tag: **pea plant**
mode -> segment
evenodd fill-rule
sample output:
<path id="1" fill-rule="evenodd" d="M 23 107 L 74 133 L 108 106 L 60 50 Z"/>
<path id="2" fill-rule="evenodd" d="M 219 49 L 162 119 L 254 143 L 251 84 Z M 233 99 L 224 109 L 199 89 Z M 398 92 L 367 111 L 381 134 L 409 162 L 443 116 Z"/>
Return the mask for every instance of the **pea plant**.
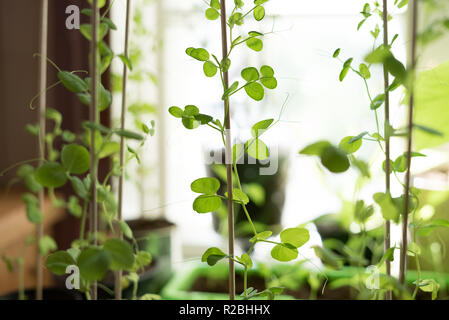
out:
<path id="1" fill-rule="evenodd" d="M 28 219 L 35 224 L 42 221 L 43 214 L 40 209 L 35 194 L 45 188 L 55 207 L 64 207 L 74 216 L 80 219 L 79 238 L 73 241 L 69 249 L 49 253 L 57 249 L 55 241 L 46 235 L 39 242 L 40 253 L 46 257 L 46 267 L 56 275 L 65 275 L 68 266 L 77 266 L 80 276 L 79 290 L 89 299 L 97 299 L 97 282 L 103 280 L 108 272 L 126 272 L 125 281 L 134 285 L 133 298 L 137 300 L 138 273 L 151 262 L 151 256 L 148 252 L 139 250 L 129 226 L 117 216 L 119 210 L 111 179 L 122 176 L 124 167 L 138 156 L 135 151 L 143 146 L 150 132 L 148 126 L 141 126 L 141 132 L 130 131 L 123 128 L 107 128 L 99 123 L 99 114 L 109 108 L 112 102 L 112 95 L 102 84 L 99 76 L 107 70 L 114 57 L 120 57 L 126 68 L 130 68 L 131 62 L 127 54 L 115 55 L 104 40 L 109 30 L 116 30 L 116 25 L 106 16 L 112 5 L 112 3 L 100 17 L 98 10 L 106 5 L 106 1 L 93 1 L 91 8 L 82 10 L 82 13 L 92 18 L 92 24 L 85 24 L 80 27 L 81 34 L 92 44 L 94 61 L 92 74 L 83 79 L 77 75 L 88 71 L 64 71 L 54 62 L 47 58 L 48 62 L 56 69 L 59 81 L 49 86 L 46 91 L 60 84 L 78 97 L 79 101 L 97 113 L 88 121 L 82 123 L 83 134 L 77 134 L 60 128 L 63 120 L 62 114 L 53 109 L 47 109 L 47 118 L 54 122 L 54 129 L 45 136 L 47 155 L 42 165 L 35 168 L 27 164 L 20 167 L 16 174 L 23 179 L 30 192 L 23 195 Z M 92 227 L 95 217 L 88 214 L 89 205 L 99 209 L 99 213 L 106 230 L 100 232 Z M 98 164 L 101 159 L 111 159 L 112 166 L 104 179 L 100 180 L 97 173 Z M 67 200 L 58 197 L 56 190 L 70 184 L 74 193 Z M 126 157 L 122 162 L 118 157 L 124 149 L 116 139 L 121 139 L 131 144 L 135 141 L 138 146 L 127 147 Z M 39 135 L 40 125 L 28 125 L 27 129 L 31 134 Z M 108 293 L 113 294 L 107 286 L 98 283 Z M 54 146 L 61 144 L 63 148 L 59 150 Z M 152 296 L 143 296 L 142 299 L 152 299 Z M 128 240 L 122 240 L 123 234 Z M 33 108 L 34 98 L 30 104 Z"/>
<path id="2" fill-rule="evenodd" d="M 224 112 L 222 120 L 211 115 L 203 114 L 196 105 L 187 105 L 182 109 L 176 106 L 169 107 L 169 113 L 176 118 L 180 119 L 185 128 L 191 130 L 204 126 L 216 131 L 225 149 L 225 154 L 227 173 L 226 177 L 227 191 L 223 194 L 216 194 L 220 188 L 220 180 L 210 177 L 204 177 L 193 181 L 190 187 L 193 192 L 199 194 L 193 203 L 193 210 L 200 214 L 217 211 L 222 205 L 222 201 L 228 201 L 228 228 L 229 252 L 227 253 L 217 247 L 213 247 L 206 250 L 202 257 L 202 261 L 212 266 L 222 259 L 229 259 L 229 285 L 230 299 L 234 299 L 235 291 L 235 284 L 234 263 L 241 265 L 244 271 L 243 290 L 241 296 L 245 299 L 264 296 L 270 298 L 282 292 L 281 288 L 273 287 L 260 292 L 253 288 L 248 288 L 248 270 L 254 266 L 250 255 L 257 243 L 263 242 L 272 244 L 271 256 L 278 261 L 290 261 L 298 258 L 298 249 L 309 240 L 309 231 L 304 228 L 287 228 L 280 233 L 281 242 L 269 240 L 272 235 L 271 231 L 257 230 L 246 208 L 250 200 L 243 190 L 241 185 L 237 168 L 237 163 L 245 153 L 257 160 L 269 160 L 269 149 L 261 138 L 262 134 L 277 123 L 272 119 L 261 120 L 251 127 L 252 138 L 244 143 L 231 144 L 231 117 L 230 106 L 231 98 L 236 94 L 244 90 L 249 97 L 256 101 L 260 101 L 264 99 L 266 89 L 274 90 L 278 85 L 274 70 L 271 66 L 265 65 L 259 67 L 249 66 L 241 68 L 241 76 L 243 80 L 236 80 L 229 86 L 229 72 L 232 68 L 231 55 L 238 48 L 244 46 L 259 53 L 264 48 L 263 37 L 267 34 L 256 30 L 246 33 L 242 31 L 246 21 L 252 17 L 256 21 L 263 21 L 266 13 L 264 5 L 269 0 L 255 0 L 250 9 L 240 0 L 233 1 L 232 10 L 227 20 L 226 0 L 211 0 L 205 12 L 206 18 L 212 21 L 220 18 L 221 24 L 222 55 L 221 59 L 204 48 L 188 47 L 185 54 L 202 63 L 204 75 L 209 78 L 214 78 L 218 74 L 223 93 L 217 100 L 224 103 Z M 239 256 L 234 254 L 234 204 L 241 206 L 251 228 L 253 235 L 250 241 L 251 245 L 249 251 Z"/>
<path id="3" fill-rule="evenodd" d="M 407 231 L 409 226 L 417 226 L 413 223 L 408 225 L 408 216 L 415 216 L 416 209 L 419 205 L 419 190 L 411 185 L 410 169 L 412 157 L 425 157 L 425 154 L 412 151 L 412 129 L 418 129 L 431 134 L 439 134 L 436 130 L 417 124 L 413 122 L 413 103 L 416 62 L 416 44 L 417 4 L 415 0 L 411 5 L 412 17 L 412 36 L 410 52 L 410 61 L 407 68 L 393 55 L 393 46 L 399 35 L 395 34 L 390 41 L 388 33 L 388 23 L 392 18 L 387 9 L 387 1 L 383 0 L 383 6 L 377 1 L 365 4 L 361 12 L 362 18 L 357 27 L 357 31 L 361 29 L 367 20 L 377 18 L 380 22 L 375 24 L 375 28 L 369 31 L 373 39 L 373 48 L 357 68 L 353 66 L 355 58 L 340 59 L 342 49 L 337 49 L 333 54 L 333 58 L 338 59 L 343 65 L 338 79 L 342 82 L 350 71 L 360 78 L 364 84 L 369 102 L 369 106 L 373 113 L 375 119 L 376 131 L 371 133 L 366 131 L 354 136 L 349 136 L 342 139 L 337 147 L 328 141 L 319 141 L 308 146 L 301 150 L 300 154 L 319 157 L 323 166 L 333 173 L 341 173 L 347 171 L 351 166 L 358 169 L 362 175 L 369 177 L 369 165 L 362 160 L 355 157 L 354 153 L 360 149 L 363 141 L 375 143 L 385 158 L 382 167 L 385 174 L 385 191 L 373 194 L 373 202 L 379 206 L 383 217 L 385 221 L 384 254 L 378 263 L 379 268 L 385 264 L 386 276 L 382 289 L 386 299 L 392 299 L 392 290 L 397 287 L 390 275 L 390 266 L 396 246 L 390 247 L 390 222 L 398 224 L 402 221 L 403 229 L 402 243 L 400 247 L 401 254 L 399 283 L 403 285 L 405 281 L 405 261 L 406 255 L 415 257 L 418 270 L 418 274 L 412 298 L 415 298 L 419 289 L 426 292 L 432 292 L 432 297 L 436 298 L 438 291 L 438 284 L 432 279 L 421 279 L 419 264 L 420 249 L 416 241 L 417 230 L 415 230 L 413 242 L 407 244 Z M 404 89 L 409 100 L 408 118 L 406 127 L 394 128 L 390 122 L 390 93 L 401 87 Z M 373 74 L 372 69 L 377 63 L 383 66 L 384 91 L 374 96 L 369 85 L 369 80 Z M 357 199 L 354 209 L 359 221 L 364 223 L 374 213 L 372 205 L 366 205 L 364 201 Z M 395 159 L 391 159 L 390 144 L 390 139 L 404 137 L 407 141 L 407 149 Z M 390 176 L 396 177 L 397 182 L 404 188 L 404 193 L 397 197 L 393 197 L 390 190 L 391 185 Z M 399 9 L 408 5 L 408 0 L 401 1 L 396 0 L 393 5 Z M 382 124 L 378 113 L 383 104 L 385 118 Z M 380 24 L 383 24 L 383 43 L 378 43 L 381 33 Z M 389 76 L 395 77 L 393 81 L 389 81 Z M 442 227 L 443 223 L 436 223 Z M 406 175 L 403 179 L 400 174 Z"/>

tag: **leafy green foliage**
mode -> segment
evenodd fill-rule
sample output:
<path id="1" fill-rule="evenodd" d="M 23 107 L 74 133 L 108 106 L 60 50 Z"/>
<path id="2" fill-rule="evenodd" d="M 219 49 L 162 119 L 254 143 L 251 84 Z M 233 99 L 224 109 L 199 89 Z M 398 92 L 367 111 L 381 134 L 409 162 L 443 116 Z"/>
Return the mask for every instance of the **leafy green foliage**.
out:
<path id="1" fill-rule="evenodd" d="M 63 186 L 67 181 L 66 169 L 59 163 L 55 162 L 49 162 L 44 164 L 37 169 L 35 173 L 35 178 L 42 186 L 52 188 L 57 188 Z"/>
<path id="2" fill-rule="evenodd" d="M 87 149 L 82 146 L 74 144 L 64 146 L 62 150 L 61 157 L 62 164 L 67 171 L 72 174 L 82 174 L 89 170 L 90 162 L 90 155 Z"/>
<path id="3" fill-rule="evenodd" d="M 52 254 L 47 258 L 46 262 L 46 266 L 53 274 L 58 275 L 65 275 L 66 269 L 68 266 L 72 265 L 76 265 L 76 261 L 73 258 L 68 252 L 64 251 L 59 251 L 57 252 Z"/>
<path id="4" fill-rule="evenodd" d="M 216 247 L 214 247 L 207 249 L 207 250 L 203 255 L 201 260 L 203 261 L 201 262 L 206 262 L 211 266 L 215 265 L 216 263 L 226 257 L 228 256 L 220 249 Z"/>

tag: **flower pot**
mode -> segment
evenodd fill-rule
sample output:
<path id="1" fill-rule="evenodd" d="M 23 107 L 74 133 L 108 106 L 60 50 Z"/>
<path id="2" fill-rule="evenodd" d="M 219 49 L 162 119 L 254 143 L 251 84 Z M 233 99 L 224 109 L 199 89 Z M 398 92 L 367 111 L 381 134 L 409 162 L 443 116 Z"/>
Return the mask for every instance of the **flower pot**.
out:
<path id="1" fill-rule="evenodd" d="M 212 267 L 210 267 L 205 264 L 191 263 L 182 268 L 178 273 L 177 271 L 167 284 L 161 291 L 161 295 L 163 299 L 172 300 L 229 300 L 228 289 L 228 265 L 225 263 L 220 263 Z M 253 287 L 261 291 L 265 289 L 264 279 L 257 268 L 248 271 L 248 287 Z M 239 293 L 243 291 L 243 284 L 241 280 L 243 276 L 243 269 L 236 267 L 236 292 Z M 284 295 L 279 295 L 275 299 L 286 300 L 294 299 L 290 296 Z M 236 299 L 243 299 L 240 295 L 236 295 Z"/>
<path id="2" fill-rule="evenodd" d="M 272 175 L 261 175 L 259 170 L 269 165 L 257 160 L 251 159 L 246 152 L 242 162 L 237 164 L 240 181 L 244 191 L 248 194 L 250 201 L 246 207 L 257 229 L 270 230 L 276 233 L 280 231 L 280 227 L 282 216 L 282 212 L 285 200 L 285 189 L 286 173 L 285 166 L 287 161 L 284 156 L 279 155 L 278 160 L 278 170 Z M 236 205 L 234 206 L 235 214 L 235 232 L 236 240 L 239 241 L 243 249 L 249 249 L 250 244 L 247 240 L 253 236 L 252 230 L 250 228 L 245 214 L 241 207 Z M 219 194 L 224 194 L 226 191 L 226 185 L 225 181 L 226 173 L 224 165 L 220 164 L 213 164 L 207 167 L 208 175 L 219 179 L 221 183 Z M 221 210 L 213 215 L 213 224 L 216 231 L 222 233 L 226 230 L 227 222 L 227 204 L 224 200 Z M 223 156 L 222 163 L 224 163 L 224 151 L 221 151 Z M 253 192 L 249 192 L 252 188 Z"/>

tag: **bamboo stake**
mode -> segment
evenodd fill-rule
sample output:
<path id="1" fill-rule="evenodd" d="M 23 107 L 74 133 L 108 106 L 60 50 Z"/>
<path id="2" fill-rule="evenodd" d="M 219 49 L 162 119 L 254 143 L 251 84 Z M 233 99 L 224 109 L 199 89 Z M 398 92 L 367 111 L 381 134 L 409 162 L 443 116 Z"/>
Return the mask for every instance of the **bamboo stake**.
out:
<path id="1" fill-rule="evenodd" d="M 228 237 L 229 255 L 232 259 L 229 259 L 229 294 L 230 300 L 235 300 L 235 273 L 233 257 L 234 259 L 234 221 L 233 198 L 232 163 L 232 155 L 230 113 L 230 107 L 229 98 L 227 97 L 224 102 L 226 141 L 225 159 L 227 171 L 227 183 L 228 205 Z M 223 60 L 227 57 L 228 53 L 227 34 L 226 9 L 226 0 L 221 0 L 221 24 L 222 50 Z M 227 70 L 223 75 L 224 87 L 225 92 L 229 87 L 229 75 Z"/>
<path id="2" fill-rule="evenodd" d="M 389 76 L 388 71 L 385 65 L 383 66 L 384 78 L 385 102 L 385 126 L 389 125 L 390 119 L 390 108 L 389 89 L 388 91 L 389 83 Z M 390 137 L 387 135 L 385 135 L 385 147 L 386 159 L 385 166 L 386 176 L 385 185 L 386 189 L 386 193 L 390 193 Z M 387 0 L 383 0 L 383 28 L 384 32 L 383 37 L 383 41 L 384 47 L 389 47 L 388 28 L 388 13 Z M 390 249 L 390 221 L 386 219 L 385 224 L 385 229 L 384 248 L 385 252 Z M 391 263 L 387 258 L 386 263 L 386 275 L 389 276 L 391 275 Z M 392 300 L 392 292 L 387 290 L 386 296 L 386 300 Z"/>
<path id="3" fill-rule="evenodd" d="M 121 170 L 119 179 L 118 194 L 118 220 L 122 221 L 123 194 L 124 174 L 125 152 L 125 140 L 123 136 L 120 139 L 120 166 Z M 121 117 L 121 129 L 124 130 L 125 128 L 126 104 L 126 94 L 127 82 L 128 70 L 126 64 L 123 65 L 122 94 Z M 126 26 L 125 33 L 124 54 L 127 58 L 129 51 L 129 41 L 130 9 L 130 0 L 127 0 L 126 5 Z M 115 275 L 115 300 L 121 300 L 122 296 L 121 286 L 122 272 L 118 271 Z M 119 238 L 122 239 L 124 234 L 118 229 L 119 234 Z"/>
<path id="4" fill-rule="evenodd" d="M 418 7 L 417 0 L 413 0 L 411 4 L 411 41 L 409 69 L 412 75 L 412 79 L 410 82 L 410 93 L 408 123 L 407 153 L 407 168 L 405 186 L 405 199 L 402 228 L 402 242 L 400 260 L 400 267 L 399 282 L 404 285 L 405 282 L 406 271 L 407 237 L 408 214 L 410 206 L 410 196 L 411 174 L 411 160 L 412 144 L 413 122 L 414 100 L 414 81 L 416 65 L 416 48 L 417 26 L 417 15 Z"/>
<path id="5" fill-rule="evenodd" d="M 91 57 L 90 74 L 91 72 L 91 105 L 89 118 L 91 122 L 99 123 L 98 105 L 97 107 L 98 97 L 97 83 L 98 81 L 97 58 L 98 36 L 97 29 L 98 31 L 98 23 L 99 11 L 97 3 L 97 0 L 93 0 L 93 9 L 91 21 L 92 25 Z M 94 237 L 94 245 L 97 245 L 98 218 L 97 195 L 97 189 L 98 163 L 95 148 L 95 130 L 91 130 L 91 142 L 90 147 L 91 161 L 90 168 L 91 184 L 92 190 L 91 190 L 90 223 L 90 231 Z M 91 296 L 93 300 L 97 300 L 97 284 L 95 281 L 92 285 L 92 291 Z"/>
<path id="6" fill-rule="evenodd" d="M 40 129 L 39 136 L 39 149 L 40 155 L 39 166 L 43 165 L 45 157 L 45 145 L 46 123 L 46 94 L 45 90 L 47 81 L 47 62 L 46 60 L 48 48 L 48 0 L 42 0 L 41 7 L 41 27 L 40 50 L 42 57 L 40 60 L 40 68 L 39 72 L 40 78 L 39 82 L 41 95 L 40 94 L 39 107 L 39 125 Z M 43 300 L 43 278 L 42 257 L 38 245 L 43 236 L 43 224 L 42 222 L 36 225 L 36 242 L 37 246 L 36 269 L 36 289 L 35 296 L 36 300 Z M 43 188 L 38 194 L 40 211 L 44 213 L 44 201 L 45 193 Z"/>

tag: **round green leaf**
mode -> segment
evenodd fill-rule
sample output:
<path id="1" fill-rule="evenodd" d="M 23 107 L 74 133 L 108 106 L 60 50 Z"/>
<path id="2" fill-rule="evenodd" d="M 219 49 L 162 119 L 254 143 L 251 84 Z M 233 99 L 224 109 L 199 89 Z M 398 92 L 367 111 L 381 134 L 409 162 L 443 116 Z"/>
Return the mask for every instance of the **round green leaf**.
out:
<path id="1" fill-rule="evenodd" d="M 263 77 L 260 81 L 266 88 L 270 89 L 274 89 L 276 88 L 278 84 L 277 79 L 273 77 L 269 78 Z"/>
<path id="2" fill-rule="evenodd" d="M 197 107 L 193 105 L 187 105 L 184 110 L 184 112 L 183 114 L 187 116 L 193 116 L 198 115 L 200 111 L 199 111 L 198 107 Z"/>
<path id="3" fill-rule="evenodd" d="M 253 83 L 250 83 L 245 86 L 245 90 L 248 95 L 248 96 L 257 101 L 261 101 L 264 97 L 264 89 L 262 85 L 256 82 L 251 82 Z"/>
<path id="4" fill-rule="evenodd" d="M 115 271 L 128 269 L 132 267 L 134 263 L 134 255 L 132 246 L 127 242 L 123 240 L 119 239 L 111 239 L 106 241 L 103 247 L 104 251 L 108 253 L 111 259 L 110 269 Z"/>
<path id="5" fill-rule="evenodd" d="M 256 6 L 254 10 L 254 17 L 257 21 L 261 21 L 265 16 L 265 10 L 263 6 Z"/>
<path id="6" fill-rule="evenodd" d="M 198 193 L 207 194 L 211 195 L 216 194 L 220 187 L 220 183 L 218 179 L 209 177 L 204 177 L 206 178 L 200 178 L 192 182 L 191 186 L 191 190 L 194 192 Z"/>
<path id="7" fill-rule="evenodd" d="M 220 208 L 222 204 L 221 198 L 219 196 L 213 195 L 201 195 L 194 200 L 193 207 L 194 210 L 199 213 L 205 213 L 212 212 Z"/>
<path id="8" fill-rule="evenodd" d="M 221 9 L 220 5 L 220 1 L 218 0 L 211 0 L 210 3 L 210 7 L 214 8 L 215 9 L 219 10 Z"/>
<path id="9" fill-rule="evenodd" d="M 216 75 L 218 70 L 217 66 L 211 62 L 210 61 L 206 61 L 203 66 L 203 70 L 205 75 L 208 77 L 212 77 Z"/>
<path id="10" fill-rule="evenodd" d="M 267 65 L 263 65 L 260 70 L 263 77 L 265 77 L 270 78 L 274 76 L 274 72 L 273 68 Z"/>
<path id="11" fill-rule="evenodd" d="M 297 248 L 298 248 L 305 244 L 310 238 L 309 232 L 307 229 L 303 228 L 290 228 L 283 230 L 280 235 L 281 241 L 284 243 L 288 243 L 292 245 Z"/>
<path id="12" fill-rule="evenodd" d="M 64 167 L 69 173 L 74 174 L 82 174 L 88 171 L 90 164 L 90 155 L 87 149 L 82 146 L 75 144 L 71 144 L 63 147 L 61 156 L 61 160 Z"/>
<path id="13" fill-rule="evenodd" d="M 260 80 L 259 79 L 260 75 L 257 69 L 253 67 L 250 67 L 243 69 L 241 73 L 242 78 L 246 80 L 247 82 Z"/>
<path id="14" fill-rule="evenodd" d="M 263 231 L 263 232 L 256 234 L 252 239 L 251 237 L 250 242 L 253 242 L 267 239 L 268 238 L 272 235 L 272 232 L 270 231 Z"/>
<path id="15" fill-rule="evenodd" d="M 199 61 L 207 61 L 210 59 L 210 55 L 208 51 L 202 48 L 193 48 L 191 47 L 186 49 L 186 54 Z"/>
<path id="16" fill-rule="evenodd" d="M 212 248 L 207 249 L 205 253 L 203 254 L 202 258 L 202 262 L 206 262 L 211 266 L 215 265 L 216 263 L 227 256 L 222 250 L 216 247 L 212 247 Z"/>
<path id="17" fill-rule="evenodd" d="M 195 117 L 191 116 L 183 116 L 182 118 L 182 122 L 185 128 L 189 129 L 190 130 L 198 128 L 200 126 L 201 122 L 195 119 Z"/>
<path id="18" fill-rule="evenodd" d="M 182 118 L 183 114 L 183 110 L 181 108 L 174 106 L 173 106 L 169 108 L 169 113 L 173 116 L 177 118 Z"/>
<path id="19" fill-rule="evenodd" d="M 52 254 L 47 258 L 46 262 L 46 266 L 53 274 L 58 275 L 65 275 L 66 269 L 67 267 L 71 265 L 75 265 L 76 263 L 75 261 L 70 254 L 65 251 L 59 251 L 57 252 Z"/>
<path id="20" fill-rule="evenodd" d="M 360 148 L 362 144 L 362 140 L 360 139 L 356 140 L 351 143 L 351 139 L 355 137 L 353 136 L 349 136 L 342 139 L 339 145 L 339 148 L 348 154 L 351 154 L 355 152 Z"/>
<path id="21" fill-rule="evenodd" d="M 254 38 L 249 38 L 246 42 L 247 46 L 251 49 L 257 52 L 260 52 L 263 48 L 263 44 L 262 40 L 261 40 L 257 38 L 253 37 Z"/>
<path id="22" fill-rule="evenodd" d="M 362 63 L 361 63 L 359 67 L 359 71 L 363 78 L 368 79 L 371 77 L 371 73 L 370 73 L 369 69 L 366 64 Z"/>
<path id="23" fill-rule="evenodd" d="M 333 146 L 327 146 L 323 151 L 321 158 L 321 163 L 330 171 L 334 173 L 339 173 L 344 172 L 349 169 L 350 164 L 346 154 L 340 149 Z"/>
<path id="24" fill-rule="evenodd" d="M 44 164 L 35 171 L 35 177 L 38 182 L 45 187 L 52 188 L 57 188 L 63 186 L 67 181 L 67 177 L 65 168 L 60 164 L 56 162 L 49 162 Z"/>
<path id="25" fill-rule="evenodd" d="M 271 256 L 275 259 L 282 262 L 287 262 L 296 259 L 298 256 L 298 252 L 296 248 L 294 246 L 286 244 L 278 244 L 273 248 L 271 252 Z"/>
<path id="26" fill-rule="evenodd" d="M 309 155 L 320 156 L 327 147 L 331 146 L 330 142 L 326 141 L 322 140 L 324 141 L 319 141 L 310 145 L 307 146 L 299 152 L 300 154 Z"/>
<path id="27" fill-rule="evenodd" d="M 111 262 L 110 257 L 106 251 L 96 247 L 90 247 L 81 252 L 78 258 L 78 266 L 80 270 L 81 275 L 85 280 L 90 282 L 95 281 L 99 281 L 103 279 L 107 272 L 109 268 Z"/>
<path id="28" fill-rule="evenodd" d="M 206 18 L 209 20 L 214 20 L 218 19 L 220 15 L 218 11 L 214 8 L 208 8 L 205 13 Z"/>
<path id="29" fill-rule="evenodd" d="M 255 138 L 248 141 L 245 146 L 247 150 L 247 152 L 252 158 L 260 160 L 264 160 L 268 159 L 269 155 L 269 150 L 268 148 L 262 140 Z"/>

